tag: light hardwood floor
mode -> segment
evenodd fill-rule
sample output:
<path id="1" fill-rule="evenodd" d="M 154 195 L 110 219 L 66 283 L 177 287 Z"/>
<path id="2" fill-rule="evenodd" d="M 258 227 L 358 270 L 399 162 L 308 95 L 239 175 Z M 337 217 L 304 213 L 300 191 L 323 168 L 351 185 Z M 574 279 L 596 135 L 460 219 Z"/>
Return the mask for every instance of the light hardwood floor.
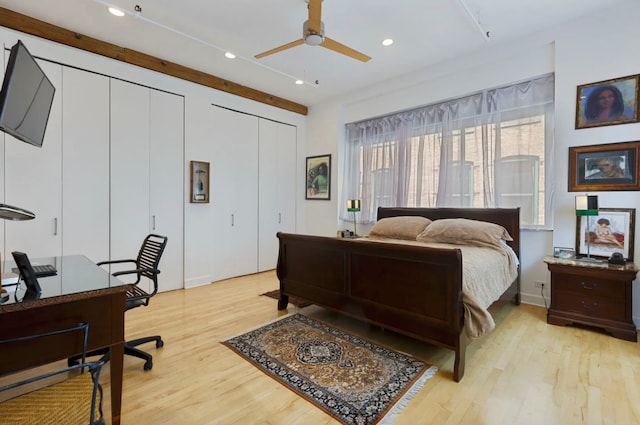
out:
<path id="1" fill-rule="evenodd" d="M 314 306 L 299 310 L 290 305 L 289 313 L 299 311 L 369 338 L 379 343 L 411 354 L 437 366 L 439 371 L 414 398 L 396 420 L 394 425 L 439 424 L 509 424 L 571 425 L 576 424 L 640 424 L 640 346 L 588 329 L 547 325 L 545 309 L 528 305 L 506 306 L 495 312 L 499 326 L 491 333 L 473 342 L 468 350 L 466 375 L 459 384 L 452 381 L 453 353 L 354 321 Z M 158 350 L 152 344 L 142 347 L 154 354 L 154 368 L 143 373 L 141 360 L 125 357 L 125 368 L 122 421 L 123 425 L 275 424 L 339 424 L 335 420 L 261 372 L 219 342 L 285 314 L 277 311 L 275 300 L 258 295 L 279 286 L 274 271 L 218 282 L 198 288 L 158 294 L 149 306 L 126 312 L 127 339 L 160 332 L 166 345 Z M 106 395 L 108 395 L 108 367 L 104 376 Z"/>

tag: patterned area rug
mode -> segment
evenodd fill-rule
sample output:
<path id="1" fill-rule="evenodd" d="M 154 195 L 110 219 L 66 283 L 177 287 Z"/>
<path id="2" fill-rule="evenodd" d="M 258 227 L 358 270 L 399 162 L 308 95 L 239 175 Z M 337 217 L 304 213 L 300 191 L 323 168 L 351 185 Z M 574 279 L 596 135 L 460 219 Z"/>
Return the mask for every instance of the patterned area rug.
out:
<path id="1" fill-rule="evenodd" d="M 390 423 L 411 398 L 438 369 L 412 357 L 377 345 L 299 314 L 293 314 L 223 342 L 228 347 L 233 350 L 262 371 L 316 405 L 344 424 L 357 425 Z"/>
<path id="2" fill-rule="evenodd" d="M 304 299 L 299 297 L 293 296 L 289 296 L 289 303 L 301 308 L 311 305 L 311 303 Z M 280 291 L 278 288 L 277 290 L 269 291 L 265 293 L 261 294 L 262 295 L 278 300 L 280 296 Z"/>

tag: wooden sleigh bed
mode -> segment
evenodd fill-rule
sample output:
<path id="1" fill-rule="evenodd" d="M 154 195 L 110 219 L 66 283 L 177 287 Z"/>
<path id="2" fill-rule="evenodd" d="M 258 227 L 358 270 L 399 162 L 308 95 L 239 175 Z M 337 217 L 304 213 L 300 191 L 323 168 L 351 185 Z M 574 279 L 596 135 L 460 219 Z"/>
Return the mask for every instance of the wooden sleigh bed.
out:
<path id="1" fill-rule="evenodd" d="M 460 249 L 445 249 L 399 243 L 385 243 L 364 239 L 357 240 L 296 234 L 278 233 L 279 251 L 277 270 L 280 286 L 279 311 L 287 308 L 289 296 L 302 297 L 315 304 L 420 340 L 453 350 L 455 354 L 453 377 L 457 383 L 464 375 L 466 346 L 470 340 L 465 331 L 465 307 L 463 303 L 463 275 L 462 254 Z M 520 259 L 519 209 L 401 208 L 378 208 L 378 219 L 402 216 L 419 216 L 431 219 L 462 218 L 499 224 L 507 230 L 513 240 L 507 243 Z M 509 299 L 519 305 L 520 299 L 520 275 L 518 267 L 517 276 L 500 299 Z"/>

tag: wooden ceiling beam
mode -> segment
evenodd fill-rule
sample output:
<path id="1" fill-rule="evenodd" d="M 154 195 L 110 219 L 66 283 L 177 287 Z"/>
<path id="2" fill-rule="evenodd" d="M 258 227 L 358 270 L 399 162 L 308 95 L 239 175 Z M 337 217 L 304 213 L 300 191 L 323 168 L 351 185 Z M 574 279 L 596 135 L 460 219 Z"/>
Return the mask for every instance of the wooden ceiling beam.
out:
<path id="1" fill-rule="evenodd" d="M 205 86 L 303 115 L 308 115 L 308 107 L 303 105 L 245 86 L 190 68 L 133 50 L 86 36 L 22 14 L 0 7 L 0 25 L 4 27 L 110 58 Z"/>

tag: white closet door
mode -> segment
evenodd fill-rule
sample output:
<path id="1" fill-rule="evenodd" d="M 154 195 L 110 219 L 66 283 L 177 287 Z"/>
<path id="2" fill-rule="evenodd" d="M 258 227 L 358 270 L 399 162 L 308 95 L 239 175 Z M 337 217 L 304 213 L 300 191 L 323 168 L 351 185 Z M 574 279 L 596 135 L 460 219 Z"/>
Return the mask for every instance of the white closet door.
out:
<path id="1" fill-rule="evenodd" d="M 263 271 L 275 268 L 277 257 L 277 240 L 276 235 L 279 226 L 278 207 L 278 124 L 270 120 L 260 119 L 259 138 L 259 230 L 258 241 L 259 245 L 258 258 L 258 271 Z"/>
<path id="2" fill-rule="evenodd" d="M 279 124 L 278 130 L 278 195 L 279 217 L 279 231 L 292 233 L 296 231 L 296 198 L 297 176 L 296 172 L 297 156 L 297 128 L 293 126 L 284 124 Z"/>
<path id="3" fill-rule="evenodd" d="M 159 291 L 179 289 L 184 287 L 183 257 L 184 185 L 183 179 L 184 155 L 184 101 L 183 97 L 150 89 L 150 177 L 151 189 L 150 232 L 168 236 L 168 243 L 160 263 Z"/>
<path id="4" fill-rule="evenodd" d="M 278 245 L 277 232 L 282 231 L 291 232 L 295 231 L 295 188 L 296 128 L 291 126 L 260 118 L 259 146 L 260 144 L 259 191 L 259 271 L 274 269 L 277 263 Z"/>
<path id="5" fill-rule="evenodd" d="M 149 89 L 144 87 L 111 78 L 111 166 L 111 203 L 110 207 L 111 221 L 111 232 L 110 259 L 135 259 L 142 242 L 149 232 L 150 190 L 149 153 Z M 112 272 L 125 267 L 111 268 Z"/>
<path id="6" fill-rule="evenodd" d="M 257 271 L 258 194 L 257 190 L 258 168 L 258 118 L 219 107 L 212 106 L 212 127 L 211 142 L 213 146 L 213 153 L 210 168 L 210 200 L 215 233 L 211 235 L 214 241 L 211 275 L 214 281 L 236 276 L 249 274 Z"/>
<path id="7" fill-rule="evenodd" d="M 56 89 L 42 147 L 38 148 L 18 140 L 9 135 L 5 135 L 5 203 L 35 212 L 36 218 L 29 221 L 5 222 L 6 254 L 9 258 L 11 251 L 22 251 L 28 254 L 30 258 L 58 256 L 62 254 L 61 221 L 61 152 L 62 138 L 61 109 L 63 93 L 62 88 L 62 66 L 44 61 L 37 61 Z"/>
<path id="8" fill-rule="evenodd" d="M 62 164 L 62 227 L 64 231 L 62 239 L 62 251 L 64 255 L 83 254 L 95 262 L 109 259 L 109 78 L 104 76 L 64 66 L 62 73 L 63 89 L 62 120 L 64 132 Z"/>

